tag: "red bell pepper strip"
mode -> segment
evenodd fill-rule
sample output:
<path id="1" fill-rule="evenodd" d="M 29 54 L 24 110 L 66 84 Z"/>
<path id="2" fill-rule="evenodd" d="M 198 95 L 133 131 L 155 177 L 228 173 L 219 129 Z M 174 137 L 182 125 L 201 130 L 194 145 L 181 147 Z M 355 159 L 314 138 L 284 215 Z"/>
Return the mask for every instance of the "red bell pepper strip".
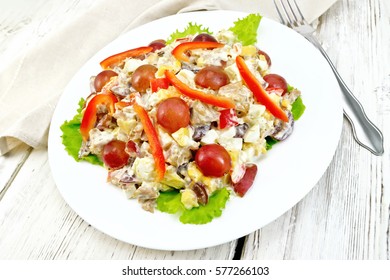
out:
<path id="1" fill-rule="evenodd" d="M 133 106 L 134 110 L 139 117 L 146 135 L 148 139 L 152 154 L 154 159 L 157 175 L 157 182 L 161 181 L 164 177 L 166 169 L 164 156 L 161 144 L 160 143 L 157 132 L 150 119 L 148 114 L 144 108 L 136 103 L 134 103 Z"/>
<path id="2" fill-rule="evenodd" d="M 228 128 L 234 126 L 238 125 L 238 118 L 235 110 L 233 109 L 225 109 L 220 111 L 219 126 L 220 129 Z"/>
<path id="3" fill-rule="evenodd" d="M 220 48 L 224 46 L 224 44 L 216 42 L 210 42 L 208 41 L 204 42 L 200 41 L 196 41 L 194 42 L 188 42 L 182 43 L 177 46 L 172 50 L 172 54 L 174 55 L 176 59 L 187 62 L 189 61 L 189 58 L 187 54 L 187 51 L 195 49 L 203 49 L 201 48 L 207 49 Z"/>
<path id="4" fill-rule="evenodd" d="M 230 99 L 225 97 L 213 95 L 214 94 L 208 94 L 202 91 L 190 88 L 190 87 L 178 79 L 174 73 L 169 70 L 165 70 L 165 76 L 171 84 L 175 87 L 184 95 L 193 99 L 196 99 L 208 104 L 215 106 L 229 109 L 231 108 L 235 108 L 235 103 Z"/>
<path id="5" fill-rule="evenodd" d="M 156 92 L 159 89 L 167 89 L 169 86 L 169 81 L 165 78 L 155 78 L 157 79 L 153 79 L 150 81 L 151 87 L 152 92 Z"/>
<path id="6" fill-rule="evenodd" d="M 241 56 L 236 56 L 236 64 L 242 78 L 248 87 L 252 92 L 258 102 L 264 105 L 269 112 L 275 117 L 280 119 L 285 122 L 288 122 L 288 117 L 286 113 L 274 102 L 253 74 L 251 73 L 244 60 Z"/>
<path id="7" fill-rule="evenodd" d="M 104 69 L 108 69 L 113 68 L 117 65 L 121 63 L 124 59 L 131 57 L 136 57 L 151 52 L 153 49 L 153 47 L 147 46 L 145 47 L 141 47 L 133 49 L 128 50 L 117 54 L 115 54 L 107 58 L 100 62 L 101 67 Z"/>
<path id="8" fill-rule="evenodd" d="M 99 105 L 105 105 L 110 113 L 108 114 L 113 114 L 115 110 L 114 105 L 118 100 L 114 94 L 109 92 L 95 95 L 89 102 L 84 112 L 80 127 L 80 131 L 84 142 L 89 139 L 89 131 L 95 127 L 97 119 L 97 111 Z"/>

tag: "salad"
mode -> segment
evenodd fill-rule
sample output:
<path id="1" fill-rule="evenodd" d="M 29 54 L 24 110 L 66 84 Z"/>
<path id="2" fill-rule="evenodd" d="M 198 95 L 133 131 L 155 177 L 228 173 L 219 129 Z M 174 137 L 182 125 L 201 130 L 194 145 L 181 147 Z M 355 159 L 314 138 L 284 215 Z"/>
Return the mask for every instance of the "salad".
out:
<path id="1" fill-rule="evenodd" d="M 231 28 L 214 33 L 199 25 L 191 23 L 181 32 L 176 31 L 166 40 L 155 40 L 146 46 L 142 46 L 113 55 L 101 61 L 102 72 L 94 74 L 90 80 L 91 93 L 79 103 L 79 110 L 72 120 L 66 122 L 61 126 L 63 142 L 68 153 L 78 161 L 83 160 L 104 166 L 108 171 L 107 181 L 124 190 L 128 198 L 137 199 L 144 210 L 152 212 L 156 209 L 172 214 L 178 213 L 182 223 L 204 224 L 221 215 L 227 201 L 231 195 L 243 197 L 252 186 L 257 173 L 256 161 L 276 143 L 285 140 L 293 131 L 294 123 L 301 115 L 305 109 L 300 96 L 300 91 L 288 84 L 284 77 L 271 71 L 271 60 L 267 53 L 256 46 L 257 30 L 262 17 L 257 14 L 252 14 L 237 20 Z"/>

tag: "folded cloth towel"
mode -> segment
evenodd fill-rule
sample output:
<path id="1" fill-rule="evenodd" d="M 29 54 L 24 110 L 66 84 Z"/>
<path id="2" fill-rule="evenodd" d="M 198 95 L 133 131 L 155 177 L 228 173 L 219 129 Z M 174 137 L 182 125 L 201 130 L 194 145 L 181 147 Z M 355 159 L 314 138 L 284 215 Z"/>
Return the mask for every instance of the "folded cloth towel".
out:
<path id="1" fill-rule="evenodd" d="M 272 0 L 145 0 L 139 1 L 117 0 L 100 0 L 80 17 L 74 20 L 56 32 L 49 35 L 22 55 L 16 58 L 0 72 L 0 155 L 3 155 L 22 142 L 26 143 L 34 148 L 47 145 L 47 136 L 49 124 L 58 99 L 68 82 L 77 70 L 92 56 L 103 47 L 121 34 L 137 26 L 162 17 L 178 13 L 200 10 L 214 10 L 219 9 L 244 11 L 253 13 L 258 12 L 264 16 L 277 19 Z M 303 0 L 297 1 L 310 22 L 314 20 L 328 9 L 336 0 L 326 0 L 320 1 Z"/>

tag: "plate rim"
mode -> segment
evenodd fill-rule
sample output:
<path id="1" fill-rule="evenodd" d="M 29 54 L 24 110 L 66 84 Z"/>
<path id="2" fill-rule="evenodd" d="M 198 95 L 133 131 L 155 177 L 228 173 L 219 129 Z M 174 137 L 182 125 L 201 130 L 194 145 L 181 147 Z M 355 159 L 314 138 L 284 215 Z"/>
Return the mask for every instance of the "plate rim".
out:
<path id="1" fill-rule="evenodd" d="M 98 225 L 90 222 L 91 219 L 81 214 L 73 208 L 73 203 L 68 201 L 67 195 L 63 193 L 63 189 L 59 187 L 60 184 L 55 177 L 56 171 L 54 155 L 52 150 L 55 146 L 52 144 L 56 141 L 52 138 L 57 134 L 53 130 L 60 129 L 50 125 L 48 147 L 49 164 L 53 175 L 53 178 L 62 197 L 72 210 L 77 214 L 85 221 L 100 231 L 114 238 L 133 245 L 140 246 L 145 248 L 163 250 L 169 250 L 182 251 L 198 249 L 219 245 L 233 240 L 257 230 L 265 226 L 281 216 L 292 207 L 301 201 L 314 187 L 321 178 L 320 176 L 314 185 L 312 185 L 304 194 L 301 198 L 290 206 L 284 211 L 265 223 L 257 229 L 248 229 L 245 233 L 235 237 L 221 238 L 221 242 L 205 242 L 203 246 L 172 246 L 167 247 L 161 246 L 148 246 L 147 244 L 143 244 L 139 242 L 131 242 L 117 235 L 109 233 Z M 84 65 L 89 63 L 93 58 L 102 53 L 108 48 L 120 39 L 137 29 L 144 28 L 146 26 L 155 24 L 163 20 L 168 20 L 179 16 L 183 16 L 183 14 L 178 14 L 176 15 L 172 15 L 152 21 L 128 31 L 113 40 L 94 55 Z M 228 15 L 229 18 L 234 15 L 235 19 L 250 14 L 245 12 L 221 10 L 217 10 L 215 11 L 199 11 L 186 13 L 186 15 L 191 14 L 193 15 L 198 14 L 211 14 L 211 13 Z M 331 162 L 337 149 L 338 143 L 339 142 L 342 130 L 342 121 L 341 96 L 339 99 L 339 109 L 340 113 L 339 124 L 337 139 L 332 155 L 327 159 L 326 168 L 322 171 L 325 173 Z M 61 95 L 58 104 L 61 104 L 66 97 L 65 96 L 69 85 L 78 75 L 81 70 L 80 68 L 72 78 Z M 262 21 L 269 21 L 284 28 L 288 29 L 288 28 L 269 18 L 263 16 Z M 57 112 L 57 105 L 52 118 L 54 120 Z M 124 195 L 122 194 L 124 199 L 126 199 Z M 175 30 L 171 30 L 172 33 Z"/>

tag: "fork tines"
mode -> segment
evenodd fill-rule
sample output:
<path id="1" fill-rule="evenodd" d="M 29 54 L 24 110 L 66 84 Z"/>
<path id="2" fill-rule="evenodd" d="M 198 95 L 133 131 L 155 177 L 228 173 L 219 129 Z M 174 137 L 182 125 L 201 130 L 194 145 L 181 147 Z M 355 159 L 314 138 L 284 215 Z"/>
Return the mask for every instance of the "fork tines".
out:
<path id="1" fill-rule="evenodd" d="M 303 24 L 307 24 L 307 23 L 298 5 L 295 0 L 289 1 L 291 0 L 273 0 L 276 9 L 280 19 L 283 24 L 288 26 L 291 27 Z M 290 3 L 293 2 L 293 5 Z M 276 3 L 279 2 L 279 4 Z"/>

